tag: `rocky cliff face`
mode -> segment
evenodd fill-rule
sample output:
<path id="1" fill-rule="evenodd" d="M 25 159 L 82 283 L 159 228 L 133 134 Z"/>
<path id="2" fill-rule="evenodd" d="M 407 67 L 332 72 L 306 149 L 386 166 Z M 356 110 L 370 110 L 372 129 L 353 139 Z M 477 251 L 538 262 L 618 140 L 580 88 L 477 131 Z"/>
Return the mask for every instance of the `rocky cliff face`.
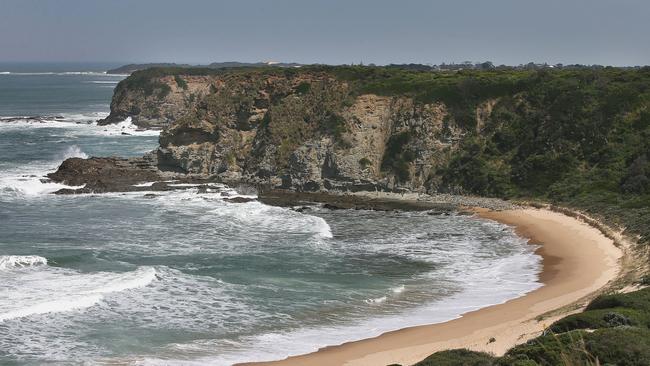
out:
<path id="1" fill-rule="evenodd" d="M 172 76 L 164 76 L 153 80 L 149 80 L 134 82 L 129 78 L 119 83 L 114 92 L 111 104 L 111 114 L 105 119 L 98 122 L 102 124 L 118 123 L 130 117 L 133 123 L 144 128 L 162 128 L 181 118 L 190 110 L 195 107 L 198 97 L 207 94 L 210 84 L 210 78 L 205 76 L 187 76 L 182 79 Z"/>
<path id="2" fill-rule="evenodd" d="M 252 182 L 308 191 L 331 189 L 344 190 L 390 190 L 403 189 L 425 191 L 435 190 L 438 183 L 434 174 L 437 168 L 443 166 L 469 130 L 457 122 L 446 104 L 440 101 L 422 102 L 406 95 L 386 96 L 365 92 L 354 82 L 325 71 L 311 70 L 266 71 L 262 70 L 215 72 L 206 75 L 155 75 L 144 77 L 136 73 L 118 85 L 111 106 L 111 115 L 101 123 L 112 123 L 130 117 L 140 127 L 163 127 L 157 154 L 158 167 L 164 171 L 201 176 L 216 176 L 223 180 Z M 489 116 L 495 100 L 485 100 L 474 112 L 478 123 L 469 129 L 479 129 Z"/>

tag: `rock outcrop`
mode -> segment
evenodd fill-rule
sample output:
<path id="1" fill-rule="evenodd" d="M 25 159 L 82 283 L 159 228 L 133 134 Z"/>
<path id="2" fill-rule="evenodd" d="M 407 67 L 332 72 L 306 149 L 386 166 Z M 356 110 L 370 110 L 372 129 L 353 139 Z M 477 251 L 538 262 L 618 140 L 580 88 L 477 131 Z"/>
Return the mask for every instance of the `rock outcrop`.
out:
<path id="1" fill-rule="evenodd" d="M 445 163 L 467 133 L 481 128 L 478 124 L 469 128 L 457 122 L 448 105 L 438 100 L 423 102 L 410 95 L 383 95 L 366 91 L 356 79 L 343 77 L 333 71 L 317 69 L 275 70 L 258 69 L 199 72 L 189 70 L 185 73 L 175 70 L 174 75 L 155 69 L 136 72 L 117 86 L 111 105 L 111 114 L 99 123 L 114 123 L 130 117 L 135 124 L 143 128 L 163 128 L 160 137 L 160 147 L 153 153 L 157 169 L 168 174 L 200 176 L 230 182 L 238 181 L 303 191 L 407 190 L 424 192 L 436 189 L 435 171 Z M 488 100 L 476 107 L 475 116 L 483 125 L 488 118 L 495 101 Z M 105 176 L 97 180 L 92 172 L 86 186 L 100 188 Z M 88 175 L 96 161 L 78 172 L 82 175 Z M 119 168 L 108 165 L 104 170 L 113 172 Z M 61 169 L 70 170 L 67 162 Z M 158 174 L 147 170 L 144 174 Z"/>
<path id="2" fill-rule="evenodd" d="M 135 185 L 145 182 L 153 182 L 163 179 L 150 155 L 142 158 L 125 159 L 112 157 L 106 158 L 71 158 L 64 161 L 56 172 L 46 175 L 50 180 L 72 186 L 84 186 L 75 190 L 66 189 L 58 193 L 96 193 L 134 190 Z"/>

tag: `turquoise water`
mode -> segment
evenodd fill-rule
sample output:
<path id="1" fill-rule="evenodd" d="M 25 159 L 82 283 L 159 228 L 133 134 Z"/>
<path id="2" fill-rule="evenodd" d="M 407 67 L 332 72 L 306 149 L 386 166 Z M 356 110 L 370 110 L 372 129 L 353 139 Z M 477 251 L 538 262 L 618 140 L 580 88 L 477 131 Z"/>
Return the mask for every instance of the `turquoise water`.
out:
<path id="1" fill-rule="evenodd" d="M 66 158 L 104 155 L 137 156 L 157 146 L 157 135 L 136 132 L 127 124 L 98 128 L 92 119 L 107 114 L 113 83 L 121 79 L 87 68 L 47 70 L 47 65 L 39 65 L 38 74 L 27 66 L 18 74 L 0 74 L 0 116 L 48 116 L 0 121 L 0 258 L 0 364 L 32 364 L 53 363 L 198 364 L 227 365 L 233 362 L 279 358 L 411 325 L 443 321 L 475 308 L 505 301 L 538 287 L 539 258 L 530 246 L 503 225 L 466 216 L 342 210 L 332 211 L 316 207 L 303 213 L 253 202 L 242 204 L 227 203 L 219 193 L 199 194 L 195 188 L 146 199 L 142 193 L 66 196 L 51 195 L 61 185 L 44 183 L 39 179 Z M 95 74 L 69 72 L 92 70 Z M 226 187 L 223 194 L 237 194 Z M 126 128 L 132 135 L 120 134 Z"/>

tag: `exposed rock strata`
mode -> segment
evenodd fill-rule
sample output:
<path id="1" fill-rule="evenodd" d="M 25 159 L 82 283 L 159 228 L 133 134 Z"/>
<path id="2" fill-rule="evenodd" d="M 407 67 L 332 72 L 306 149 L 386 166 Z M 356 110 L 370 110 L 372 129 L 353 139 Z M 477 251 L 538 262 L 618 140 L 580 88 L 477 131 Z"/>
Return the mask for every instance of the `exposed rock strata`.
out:
<path id="1" fill-rule="evenodd" d="M 465 135 L 483 126 L 496 102 L 488 99 L 476 107 L 477 126 L 465 127 L 456 121 L 448 106 L 439 101 L 424 103 L 406 95 L 384 96 L 363 92 L 352 82 L 323 71 L 273 72 L 251 70 L 214 73 L 203 75 L 162 75 L 145 78 L 137 72 L 117 85 L 111 105 L 111 114 L 99 123 L 113 123 L 130 117 L 134 123 L 143 128 L 164 127 L 160 137 L 160 147 L 146 157 L 148 164 L 142 171 L 132 170 L 136 161 L 98 160 L 66 162 L 60 169 L 80 177 L 68 179 L 80 184 L 86 184 L 85 190 L 107 191 L 126 184 L 114 184 L 108 189 L 108 180 L 130 182 L 162 176 L 188 176 L 217 181 L 246 183 L 302 191 L 405 191 L 436 192 L 439 182 L 435 171 L 447 163 L 451 153 L 458 148 Z M 58 172 L 49 177 L 56 181 L 71 183 Z"/>

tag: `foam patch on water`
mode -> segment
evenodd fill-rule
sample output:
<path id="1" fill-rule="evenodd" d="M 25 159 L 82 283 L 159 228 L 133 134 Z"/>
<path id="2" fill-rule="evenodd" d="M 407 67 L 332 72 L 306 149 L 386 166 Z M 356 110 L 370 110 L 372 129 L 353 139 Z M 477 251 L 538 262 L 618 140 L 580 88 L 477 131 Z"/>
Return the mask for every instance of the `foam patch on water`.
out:
<path id="1" fill-rule="evenodd" d="M 85 274 L 66 269 L 43 266 L 14 266 L 12 271 L 3 273 L 3 282 L 0 287 L 0 322 L 34 315 L 64 312 L 88 308 L 98 303 L 109 294 L 147 286 L 156 279 L 156 272 L 154 268 L 148 267 L 141 267 L 131 272 L 121 273 L 113 273 L 105 272 Z"/>
<path id="2" fill-rule="evenodd" d="M 153 181 L 155 182 L 146 182 L 133 185 L 135 187 L 150 187 L 157 182 Z"/>
<path id="3" fill-rule="evenodd" d="M 116 124 L 112 124 L 104 126 L 95 126 L 94 133 L 101 135 L 114 136 L 118 135 L 127 136 L 131 135 L 140 136 L 156 136 L 160 135 L 161 130 L 150 130 L 142 129 L 137 126 L 133 124 L 131 116 L 126 118 L 126 119 Z"/>
<path id="4" fill-rule="evenodd" d="M 88 83 L 101 84 L 118 84 L 119 82 L 120 81 L 116 81 L 110 80 L 112 81 L 88 81 Z"/>
<path id="5" fill-rule="evenodd" d="M 12 255 L 5 255 L 0 257 L 0 270 L 4 270 L 17 268 L 34 266 L 47 264 L 47 259 L 43 257 L 39 256 L 31 255 L 26 256 Z"/>
<path id="6" fill-rule="evenodd" d="M 69 137 L 82 136 L 122 136 L 126 137 L 131 136 L 158 136 L 161 130 L 142 129 L 132 123 L 131 116 L 118 123 L 101 126 L 97 125 L 97 120 L 105 118 L 109 115 L 107 112 L 91 112 L 93 113 L 64 114 L 53 116 L 32 116 L 0 117 L 0 133 L 4 130 L 11 130 L 29 128 L 49 128 L 66 129 L 70 130 Z"/>
<path id="7" fill-rule="evenodd" d="M 70 188 L 72 189 L 83 188 L 83 186 L 70 186 L 58 183 L 47 182 L 44 177 L 47 173 L 53 171 L 66 159 L 75 157 L 80 158 L 89 158 L 77 145 L 71 145 L 61 152 L 54 155 L 51 161 L 39 162 L 35 162 L 28 165 L 6 171 L 0 171 L 0 196 L 21 197 L 29 197 L 38 196 L 51 193 L 63 188 Z"/>
<path id="8" fill-rule="evenodd" d="M 313 244 L 323 244 L 325 239 L 333 238 L 333 234 L 330 226 L 325 219 L 318 216 L 297 212 L 287 208 L 266 205 L 258 201 L 254 201 L 243 203 L 235 203 L 224 200 L 238 197 L 253 199 L 258 197 L 254 195 L 243 195 L 230 188 L 218 183 L 207 184 L 214 187 L 216 193 L 198 193 L 198 189 L 192 188 L 197 184 L 181 183 L 171 183 L 170 186 L 189 189 L 180 191 L 150 192 L 158 195 L 157 199 L 147 201 L 154 204 L 168 206 L 194 214 L 198 213 L 197 208 L 206 210 L 200 215 L 204 218 L 211 220 L 215 217 L 226 222 L 231 226 L 242 229 L 248 235 L 258 231 L 262 236 L 266 234 L 291 235 L 303 235 L 314 240 Z M 140 199 L 144 192 L 126 194 L 119 194 L 118 197 L 130 197 Z M 148 187 L 154 183 L 149 182 L 141 184 Z"/>

